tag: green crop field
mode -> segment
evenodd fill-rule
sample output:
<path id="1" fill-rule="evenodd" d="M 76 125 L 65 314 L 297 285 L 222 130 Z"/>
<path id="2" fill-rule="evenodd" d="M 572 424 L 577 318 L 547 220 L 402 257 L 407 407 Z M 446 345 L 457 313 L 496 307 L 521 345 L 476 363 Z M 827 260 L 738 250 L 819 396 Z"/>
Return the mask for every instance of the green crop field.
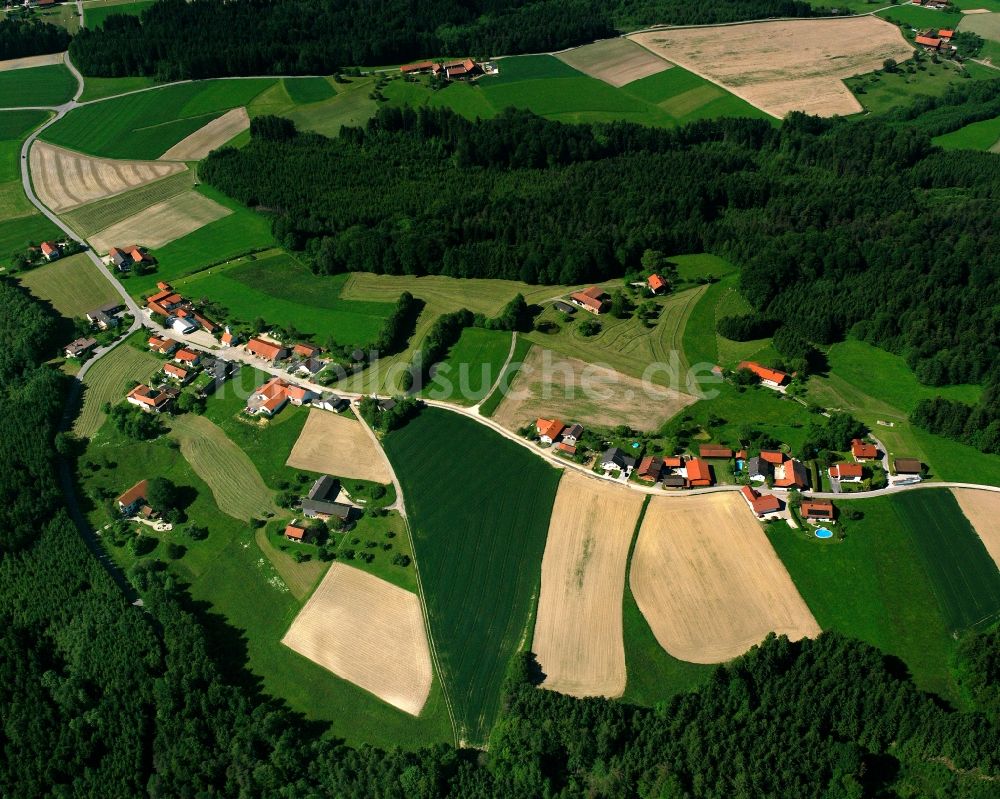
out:
<path id="1" fill-rule="evenodd" d="M 0 265 L 10 265 L 10 255 L 16 252 L 24 251 L 31 242 L 38 243 L 44 240 L 55 238 L 60 235 L 60 231 L 54 224 L 41 214 L 35 213 L 24 216 L 0 221 Z"/>
<path id="2" fill-rule="evenodd" d="M 980 543 L 975 548 L 969 538 L 974 536 L 949 491 L 912 491 L 898 496 L 838 503 L 845 540 L 824 542 L 803 531 L 793 531 L 781 522 L 767 526 L 767 534 L 821 627 L 858 637 L 903 660 L 911 670 L 918 686 L 956 702 L 961 698 L 949 668 L 956 644 L 952 622 L 970 610 L 974 617 L 973 602 L 985 609 L 991 596 L 996 600 L 996 565 L 991 579 L 980 559 L 989 559 Z M 960 599 L 955 606 L 941 601 L 951 595 L 942 589 L 959 575 L 968 575 L 968 587 L 978 595 Z M 865 514 L 861 521 L 843 521 L 844 513 L 855 509 Z M 940 558 L 933 574 L 928 568 L 928 557 Z M 953 555 L 948 536 L 958 534 Z M 953 609 L 963 608 L 964 601 L 970 604 L 953 617 Z M 923 516 L 925 510 L 941 516 Z M 964 563 L 962 557 L 972 557 L 973 562 Z"/>
<path id="3" fill-rule="evenodd" d="M 515 344 L 514 352 L 509 362 L 504 369 L 497 388 L 480 404 L 479 411 L 482 416 L 489 417 L 494 413 L 508 390 L 512 385 L 532 346 L 532 342 L 523 336 L 519 336 Z"/>
<path id="4" fill-rule="evenodd" d="M 35 106 L 53 106 L 62 104 L 72 99 L 77 87 L 77 81 L 65 66 L 58 64 L 0 72 L 0 107 Z"/>
<path id="5" fill-rule="evenodd" d="M 195 176 L 192 170 L 186 170 L 124 193 L 88 204 L 64 213 L 62 217 L 74 230 L 86 237 L 102 230 L 157 203 L 168 199 L 193 187 L 195 182 Z"/>
<path id="6" fill-rule="evenodd" d="M 88 102 L 156 86 L 156 80 L 150 77 L 136 76 L 134 77 L 112 78 L 99 78 L 89 77 L 85 78 L 84 90 L 79 99 L 83 102 Z"/>
<path id="7" fill-rule="evenodd" d="M 107 418 L 102 409 L 105 403 L 115 404 L 123 400 L 131 384 L 135 381 L 146 381 L 162 368 L 164 362 L 144 348 L 147 334 L 141 329 L 97 361 L 84 378 L 83 406 L 74 426 L 74 432 L 80 437 L 92 437 L 99 431 Z"/>
<path id="8" fill-rule="evenodd" d="M 929 28 L 955 28 L 963 18 L 962 14 L 919 7 L 907 4 L 881 9 L 876 16 L 902 23 L 921 30 Z"/>
<path id="9" fill-rule="evenodd" d="M 273 325 L 291 326 L 321 342 L 332 339 L 341 344 L 366 345 L 375 338 L 392 307 L 388 304 L 342 300 L 339 295 L 348 275 L 317 276 L 293 257 L 284 252 L 250 260 L 242 260 L 229 267 L 208 270 L 174 282 L 177 289 L 192 296 L 208 298 L 226 307 L 232 315 L 248 323 L 260 316 Z"/>
<path id="10" fill-rule="evenodd" d="M 530 453 L 475 422 L 445 410 L 427 409 L 403 428 L 386 437 L 385 449 L 401 482 L 414 535 L 416 555 L 434 643 L 457 723 L 459 738 L 475 745 L 485 742 L 499 709 L 499 693 L 510 658 L 530 640 L 530 624 L 540 583 L 541 559 L 559 474 Z"/>
<path id="11" fill-rule="evenodd" d="M 432 399 L 449 400 L 465 405 L 474 405 L 484 398 L 501 373 L 511 348 L 511 333 L 501 331 L 493 331 L 477 328 L 468 328 L 463 331 L 459 340 L 450 350 L 447 358 L 436 367 L 434 377 L 424 389 L 424 394 Z"/>
<path id="12" fill-rule="evenodd" d="M 1000 152 L 1000 116 L 988 120 L 972 123 L 950 133 L 935 137 L 932 142 L 946 150 L 967 149 L 986 151 Z"/>
<path id="13" fill-rule="evenodd" d="M 678 124 L 704 119 L 727 116 L 772 119 L 769 115 L 711 82 L 680 67 L 676 67 L 632 82 L 622 87 L 622 91 L 657 107 L 668 114 Z"/>
<path id="14" fill-rule="evenodd" d="M 152 5 L 155 0 L 90 0 L 84 4 L 84 20 L 87 28 L 99 28 L 111 14 L 122 14 L 132 16 L 138 16 Z"/>
<path id="15" fill-rule="evenodd" d="M 32 206 L 25 196 L 20 177 L 20 152 L 23 140 L 34 129 L 50 116 L 49 112 L 38 110 L 25 111 L 0 111 L 0 266 L 8 266 L 12 253 L 24 251 L 30 243 L 36 243 L 59 235 L 58 228 Z"/>
<path id="16" fill-rule="evenodd" d="M 995 9 L 994 13 L 984 14 L 965 15 L 958 26 L 961 31 L 975 33 L 985 39 L 1000 43 L 1000 12 Z"/>
<path id="17" fill-rule="evenodd" d="M 230 109 L 247 105 L 255 97 L 274 83 L 274 79 L 210 80 L 174 85 L 127 96 L 88 104 L 76 109 L 45 131 L 44 139 L 52 143 L 92 155 L 128 159 L 155 159 L 175 144 Z"/>
<path id="18" fill-rule="evenodd" d="M 315 77 L 311 78 L 287 78 L 282 81 L 284 87 L 290 99 L 297 104 L 305 104 L 319 102 L 334 97 L 337 93 L 330 81 L 325 78 Z"/>
<path id="19" fill-rule="evenodd" d="M 91 261 L 87 254 L 79 253 L 19 274 L 20 281 L 33 295 L 49 302 L 63 316 L 69 318 L 82 316 L 90 311 L 121 297 L 109 281 Z"/>

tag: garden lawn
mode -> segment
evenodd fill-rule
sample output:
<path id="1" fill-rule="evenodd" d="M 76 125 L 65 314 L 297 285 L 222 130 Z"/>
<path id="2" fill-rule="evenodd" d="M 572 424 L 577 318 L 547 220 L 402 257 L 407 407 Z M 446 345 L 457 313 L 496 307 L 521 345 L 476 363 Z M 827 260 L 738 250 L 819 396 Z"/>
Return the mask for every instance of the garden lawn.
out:
<path id="1" fill-rule="evenodd" d="M 436 367 L 434 377 L 423 392 L 428 398 L 453 401 L 465 405 L 473 405 L 484 399 L 503 368 L 511 347 L 511 333 L 503 331 L 494 331 L 478 328 L 468 328 L 463 330 L 459 340 L 450 350 L 447 358 Z"/>
<path id="2" fill-rule="evenodd" d="M 255 96 L 274 84 L 274 78 L 256 79 L 222 79 L 183 83 L 85 105 L 74 110 L 45 131 L 43 138 L 52 143 L 91 155 L 128 159 L 156 159 L 175 144 L 230 109 L 247 105 Z"/>
<path id="3" fill-rule="evenodd" d="M 341 344 L 364 346 L 374 340 L 392 309 L 390 304 L 344 300 L 339 297 L 348 275 L 317 276 L 295 258 L 285 253 L 278 253 L 253 260 L 245 259 L 230 267 L 208 270 L 173 283 L 178 290 L 193 297 L 206 297 L 226 307 L 232 315 L 247 323 L 261 316 L 269 323 L 287 327 L 291 326 L 323 343 L 331 339 Z"/>
<path id="4" fill-rule="evenodd" d="M 77 87 L 77 81 L 63 64 L 52 65 L 0 72 L 0 107 L 37 106 L 53 106 L 62 104 L 72 99 Z"/>
<path id="5" fill-rule="evenodd" d="M 429 617 L 432 640 L 455 715 L 459 739 L 470 744 L 484 744 L 497 716 L 503 680 L 511 657 L 530 641 L 534 601 L 540 588 L 541 560 L 559 474 L 537 457 L 472 420 L 442 409 L 426 409 L 406 426 L 386 436 L 385 448 L 402 486 L 413 531 L 416 556 Z"/>

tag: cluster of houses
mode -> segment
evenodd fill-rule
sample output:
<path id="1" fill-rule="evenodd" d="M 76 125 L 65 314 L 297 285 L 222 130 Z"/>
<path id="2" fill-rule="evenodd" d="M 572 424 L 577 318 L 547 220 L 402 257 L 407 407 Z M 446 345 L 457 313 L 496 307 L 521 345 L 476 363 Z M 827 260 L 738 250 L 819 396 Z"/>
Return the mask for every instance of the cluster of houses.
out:
<path id="1" fill-rule="evenodd" d="M 581 308 L 595 315 L 603 314 L 610 309 L 609 295 L 604 289 L 598 286 L 592 286 L 586 289 L 571 293 L 568 297 L 569 303 L 562 301 L 555 302 L 554 307 L 564 313 L 575 313 L 577 308 Z M 667 280 L 657 273 L 653 273 L 646 280 L 644 284 L 636 284 L 640 286 L 645 285 L 653 295 L 659 295 L 668 290 L 669 286 Z"/>
<path id="2" fill-rule="evenodd" d="M 133 387 L 126 395 L 126 401 L 149 413 L 161 413 L 180 395 L 181 388 L 197 381 L 194 387 L 204 393 L 209 393 L 228 379 L 233 374 L 233 364 L 223 359 L 210 356 L 196 350 L 185 347 L 175 340 L 157 335 L 148 337 L 147 345 L 150 350 L 168 358 L 161 371 L 159 380 Z"/>
<path id="3" fill-rule="evenodd" d="M 300 504 L 302 513 L 306 518 L 327 521 L 335 519 L 342 523 L 349 521 L 356 510 L 352 505 L 336 501 L 340 493 L 340 486 L 336 479 L 328 475 L 323 475 L 314 482 L 306 496 L 302 497 Z M 311 542 L 313 533 L 304 522 L 294 519 L 284 528 L 284 535 L 287 540 L 298 543 Z"/>
<path id="4" fill-rule="evenodd" d="M 940 51 L 943 47 L 948 46 L 955 33 L 953 29 L 930 29 L 918 33 L 914 40 L 916 44 L 922 46 L 926 50 L 934 52 Z M 955 50 L 958 48 L 951 44 L 950 49 Z"/>
<path id="5" fill-rule="evenodd" d="M 298 343 L 290 347 L 276 341 L 256 337 L 250 339 L 245 346 L 246 352 L 266 362 L 273 367 L 284 363 L 286 371 L 290 374 L 299 376 L 305 379 L 313 377 L 325 367 L 327 363 L 321 356 L 321 351 L 319 347 L 306 343 Z M 231 344 L 232 336 L 228 342 L 224 334 L 223 339 L 223 344 Z"/>
<path id="6" fill-rule="evenodd" d="M 576 455 L 578 442 L 584 431 L 583 427 L 577 423 L 567 426 L 557 419 L 546 419 L 538 418 L 535 424 L 535 428 L 541 442 L 552 445 L 555 451 L 568 456 Z"/>
<path id="7" fill-rule="evenodd" d="M 147 310 L 152 314 L 156 314 L 166 318 L 165 326 L 184 335 L 203 329 L 214 335 L 219 329 L 218 325 L 197 312 L 193 303 L 175 291 L 169 283 L 159 281 L 157 285 L 158 291 L 146 299 Z"/>
<path id="8" fill-rule="evenodd" d="M 86 318 L 93 328 L 103 332 L 118 327 L 120 321 L 119 314 L 123 309 L 123 305 L 118 302 L 113 302 L 87 312 Z M 97 338 L 86 336 L 75 339 L 64 347 L 64 353 L 67 358 L 79 359 L 90 354 L 98 345 Z"/>
<path id="9" fill-rule="evenodd" d="M 464 59 L 452 62 L 422 61 L 404 65 L 400 67 L 400 72 L 405 75 L 431 74 L 449 81 L 458 80 L 473 80 L 484 75 L 497 74 L 498 70 L 495 64 L 491 62 L 478 62 L 472 59 Z"/>
<path id="10" fill-rule="evenodd" d="M 911 4 L 929 9 L 938 10 L 943 10 L 947 9 L 949 4 L 940 0 L 911 0 Z"/>
<path id="11" fill-rule="evenodd" d="M 155 266 L 156 261 L 147 251 L 135 244 L 122 247 L 113 247 L 109 249 L 108 258 L 108 264 L 114 267 L 119 273 L 126 274 L 139 267 L 148 266 Z"/>
<path id="12" fill-rule="evenodd" d="M 253 391 L 247 401 L 245 410 L 248 415 L 270 419 L 289 403 L 296 406 L 308 404 L 316 408 L 341 413 L 350 407 L 350 403 L 347 399 L 329 392 L 321 393 L 277 377 L 273 377 Z"/>

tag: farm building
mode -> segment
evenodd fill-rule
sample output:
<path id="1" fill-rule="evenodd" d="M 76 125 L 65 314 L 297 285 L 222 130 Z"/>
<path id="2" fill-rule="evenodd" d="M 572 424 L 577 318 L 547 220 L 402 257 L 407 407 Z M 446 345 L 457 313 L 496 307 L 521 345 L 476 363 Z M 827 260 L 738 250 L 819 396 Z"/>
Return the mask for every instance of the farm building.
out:
<path id="1" fill-rule="evenodd" d="M 555 442 L 565 428 L 561 421 L 554 419 L 553 420 L 538 418 L 535 427 L 540 439 L 543 443 L 547 443 L 551 444 Z"/>
<path id="2" fill-rule="evenodd" d="M 154 388 L 141 384 L 134 387 L 125 397 L 128 402 L 138 407 L 145 412 L 154 413 L 161 413 L 179 393 L 176 389 Z"/>
<path id="3" fill-rule="evenodd" d="M 148 340 L 148 345 L 150 349 L 161 354 L 169 354 L 175 350 L 179 345 L 179 343 L 169 338 L 163 338 L 156 336 L 151 336 Z"/>
<path id="4" fill-rule="evenodd" d="M 182 307 L 186 302 L 182 296 L 171 289 L 167 288 L 159 291 L 146 299 L 146 303 L 147 307 L 150 312 L 164 316 L 169 316 L 174 310 Z"/>
<path id="5" fill-rule="evenodd" d="M 773 450 L 761 450 L 759 454 L 760 458 L 774 466 L 782 464 L 785 459 L 785 455 L 781 451 Z"/>
<path id="6" fill-rule="evenodd" d="M 298 343 L 293 346 L 292 350 L 292 354 L 304 358 L 313 358 L 320 354 L 320 348 L 310 344 L 304 343 Z"/>
<path id="7" fill-rule="evenodd" d="M 340 490 L 340 486 L 337 480 L 331 476 L 324 475 L 315 480 L 307 495 L 307 499 L 321 501 L 334 501 L 338 495 Z"/>
<path id="8" fill-rule="evenodd" d="M 813 500 L 811 501 L 802 501 L 800 508 L 800 513 L 803 519 L 815 521 L 824 521 L 828 522 L 833 521 L 835 509 L 833 503 L 829 501 L 821 501 Z"/>
<path id="9" fill-rule="evenodd" d="M 748 486 L 741 487 L 741 494 L 754 514 L 761 518 L 768 514 L 777 512 L 781 510 L 781 503 L 779 499 L 771 494 L 761 494 Z"/>
<path id="10" fill-rule="evenodd" d="M 405 75 L 410 75 L 427 73 L 431 72 L 435 65 L 434 61 L 424 61 L 402 65 L 400 68 L 400 72 Z"/>
<path id="11" fill-rule="evenodd" d="M 684 463 L 682 456 L 668 456 L 663 458 L 663 466 L 667 469 L 678 469 L 683 467 Z"/>
<path id="12" fill-rule="evenodd" d="M 938 50 L 942 42 L 940 38 L 926 35 L 918 35 L 915 39 L 915 43 L 929 50 Z"/>
<path id="13" fill-rule="evenodd" d="M 153 259 L 136 244 L 132 244 L 121 248 L 114 247 L 110 248 L 109 253 L 110 260 L 117 270 L 124 273 L 131 271 L 134 266 L 142 264 L 154 264 Z"/>
<path id="14" fill-rule="evenodd" d="M 435 64 L 431 67 L 431 71 L 438 76 L 442 76 L 448 80 L 470 80 L 485 73 L 482 66 L 472 59 L 466 59 L 461 61 Z"/>
<path id="15" fill-rule="evenodd" d="M 557 310 L 563 313 L 570 314 L 575 314 L 577 309 L 574 306 L 562 301 L 557 301 L 553 303 L 553 307 Z"/>
<path id="16" fill-rule="evenodd" d="M 300 543 L 303 542 L 308 542 L 310 535 L 310 531 L 305 526 L 298 524 L 295 520 L 287 525 L 284 531 L 284 537 L 288 540 Z"/>
<path id="17" fill-rule="evenodd" d="M 97 344 L 96 339 L 90 338 L 79 338 L 66 345 L 64 352 L 67 358 L 78 358 L 85 354 L 89 353 Z"/>
<path id="18" fill-rule="evenodd" d="M 62 255 L 58 243 L 50 241 L 41 242 L 40 250 L 43 257 L 48 261 L 52 261 L 58 259 Z"/>
<path id="19" fill-rule="evenodd" d="M 310 518 L 318 518 L 322 520 L 326 520 L 332 518 L 337 518 L 343 521 L 349 519 L 352 510 L 351 506 L 341 503 L 307 499 L 303 499 L 301 503 L 301 508 L 304 515 Z"/>
<path id="20" fill-rule="evenodd" d="M 252 338 L 247 342 L 246 347 L 247 352 L 255 356 L 272 363 L 282 360 L 288 356 L 288 349 L 280 344 L 263 340 L 259 338 Z"/>
<path id="21" fill-rule="evenodd" d="M 193 320 L 179 316 L 168 318 L 167 323 L 170 328 L 176 332 L 185 335 L 194 332 L 199 328 Z"/>
<path id="22" fill-rule="evenodd" d="M 836 464 L 828 470 L 831 478 L 842 482 L 853 482 L 857 483 L 861 482 L 863 475 L 863 470 L 860 463 L 849 463 L 845 462 Z"/>
<path id="23" fill-rule="evenodd" d="M 126 491 L 117 497 L 116 501 L 119 509 L 123 516 L 130 517 L 135 515 L 140 512 L 147 516 L 153 516 L 153 510 L 147 505 L 146 495 L 148 492 L 148 480 L 145 479 L 138 482 Z"/>
<path id="24" fill-rule="evenodd" d="M 858 439 L 853 439 L 851 443 L 851 451 L 853 456 L 857 461 L 872 460 L 878 458 L 878 451 L 876 446 Z"/>
<path id="25" fill-rule="evenodd" d="M 754 456 L 747 461 L 747 472 L 750 480 L 754 482 L 763 482 L 773 475 L 773 467 L 771 463 L 759 456 Z"/>
<path id="26" fill-rule="evenodd" d="M 574 446 L 565 442 L 559 442 L 554 447 L 555 450 L 560 453 L 568 456 L 572 456 L 576 454 L 577 448 Z"/>
<path id="27" fill-rule="evenodd" d="M 743 361 L 738 365 L 738 369 L 747 369 L 759 377 L 763 385 L 776 388 L 784 385 L 790 380 L 790 376 L 786 373 L 779 370 L 771 369 L 755 362 L 749 361 Z"/>
<path id="28" fill-rule="evenodd" d="M 920 475 L 922 471 L 922 464 L 918 459 L 906 458 L 896 458 L 894 461 L 894 470 L 896 474 L 903 475 Z"/>
<path id="29" fill-rule="evenodd" d="M 702 458 L 725 459 L 731 459 L 733 456 L 733 451 L 729 448 L 719 445 L 708 444 L 699 446 L 699 456 Z"/>
<path id="30" fill-rule="evenodd" d="M 937 33 L 937 38 L 941 39 L 943 43 L 944 42 L 950 42 L 951 39 L 954 38 L 954 30 L 948 29 L 939 29 Z"/>
<path id="31" fill-rule="evenodd" d="M 667 282 L 661 275 L 654 273 L 647 278 L 647 284 L 651 292 L 655 295 L 657 295 L 669 288 Z"/>
<path id="32" fill-rule="evenodd" d="M 635 467 L 636 463 L 635 459 L 627 455 L 620 449 L 616 447 L 611 447 L 601 457 L 601 467 L 606 471 L 621 471 L 629 474 Z"/>
<path id="33" fill-rule="evenodd" d="M 696 458 L 693 458 L 686 462 L 686 473 L 687 485 L 690 487 L 704 487 L 711 486 L 713 482 L 711 472 L 711 468 L 707 462 Z"/>
<path id="34" fill-rule="evenodd" d="M 651 456 L 647 456 L 642 459 L 639 465 L 637 472 L 637 476 L 641 479 L 655 482 L 659 480 L 663 470 L 663 463 L 662 459 Z"/>
<path id="35" fill-rule="evenodd" d="M 571 302 L 588 311 L 595 314 L 600 314 L 606 311 L 608 307 L 607 294 L 603 289 L 595 286 L 582 291 L 572 293 L 569 298 Z"/>
<path id="36" fill-rule="evenodd" d="M 681 475 L 671 474 L 663 477 L 660 484 L 665 488 L 683 488 L 687 487 L 687 479 Z"/>
<path id="37" fill-rule="evenodd" d="M 806 468 L 799 460 L 791 459 L 775 468 L 775 475 L 774 484 L 775 488 L 784 489 L 803 489 L 808 487 L 808 477 Z"/>
<path id="38" fill-rule="evenodd" d="M 349 408 L 350 404 L 348 400 L 332 393 L 327 393 L 313 399 L 311 405 L 319 409 L 332 411 L 340 413 Z"/>

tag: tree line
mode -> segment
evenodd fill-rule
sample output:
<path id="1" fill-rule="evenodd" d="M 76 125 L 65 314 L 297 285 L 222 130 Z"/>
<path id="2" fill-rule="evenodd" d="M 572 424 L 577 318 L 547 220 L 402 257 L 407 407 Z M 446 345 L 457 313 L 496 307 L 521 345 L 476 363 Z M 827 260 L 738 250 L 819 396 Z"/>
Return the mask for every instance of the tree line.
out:
<path id="1" fill-rule="evenodd" d="M 67 380 L 42 362 L 49 355 L 14 341 L 0 353 L 0 441 L 0 477 L 0 657 L 0 794 L 12 796 L 250 796 L 265 799 L 293 796 L 406 799 L 561 796 L 845 797 L 927 793 L 988 797 L 998 770 L 995 637 L 963 642 L 957 667 L 978 710 L 956 713 L 916 689 L 902 668 L 870 646 L 832 634 L 794 644 L 773 636 L 746 656 L 716 670 L 699 690 L 678 695 L 653 710 L 601 698 L 579 700 L 538 689 L 539 669 L 528 655 L 513 660 L 500 718 L 487 753 L 468 752 L 442 745 L 412 751 L 353 748 L 317 733 L 317 725 L 259 691 L 256 681 L 220 668 L 186 589 L 157 559 L 143 558 L 127 576 L 145 604 L 133 606 L 85 546 L 70 516 L 60 484 L 56 439 Z M 16 318 L 26 331 L 45 330 L 48 311 L 0 278 L 0 321 Z"/>
<path id="2" fill-rule="evenodd" d="M 551 51 L 617 35 L 618 30 L 656 23 L 682 24 L 724 22 L 776 16 L 810 16 L 831 13 L 797 0 L 474 0 L 382 0 L 375 10 L 367 0 L 310 1 L 306 0 L 244 0 L 190 3 L 185 0 L 160 0 L 137 16 L 111 14 L 100 27 L 80 30 L 69 49 L 74 62 L 85 75 L 111 77 L 142 75 L 168 80 L 254 74 L 330 74 L 348 66 L 392 64 L 420 58 L 471 55 L 477 57 Z"/>
<path id="3" fill-rule="evenodd" d="M 71 37 L 64 28 L 29 17 L 20 16 L 12 12 L 0 18 L 0 60 L 10 59 L 61 52 L 66 50 L 69 45 Z"/>

